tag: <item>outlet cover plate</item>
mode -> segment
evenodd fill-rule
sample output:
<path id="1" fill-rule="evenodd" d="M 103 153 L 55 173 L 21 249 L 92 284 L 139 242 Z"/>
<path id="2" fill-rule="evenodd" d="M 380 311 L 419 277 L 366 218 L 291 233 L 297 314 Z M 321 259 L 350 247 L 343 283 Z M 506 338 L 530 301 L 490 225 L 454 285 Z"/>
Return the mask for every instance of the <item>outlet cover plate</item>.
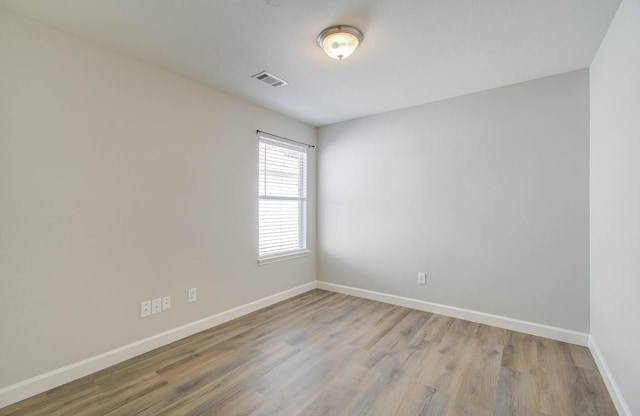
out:
<path id="1" fill-rule="evenodd" d="M 152 306 L 151 313 L 154 314 L 160 313 L 162 310 L 162 300 L 161 298 L 157 298 L 152 300 Z"/>
<path id="2" fill-rule="evenodd" d="M 140 316 L 143 317 L 145 317 L 151 315 L 151 301 L 143 301 L 145 302 L 141 302 L 140 306 L 141 306 L 140 312 Z"/>

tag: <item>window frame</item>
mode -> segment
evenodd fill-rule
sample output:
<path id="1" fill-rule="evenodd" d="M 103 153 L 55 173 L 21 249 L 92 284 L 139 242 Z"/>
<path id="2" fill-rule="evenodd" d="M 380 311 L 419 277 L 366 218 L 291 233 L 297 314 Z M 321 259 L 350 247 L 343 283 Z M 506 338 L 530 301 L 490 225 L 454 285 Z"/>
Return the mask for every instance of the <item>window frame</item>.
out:
<path id="1" fill-rule="evenodd" d="M 258 264 L 262 265 L 306 256 L 309 254 L 308 245 L 308 197 L 307 193 L 308 185 L 308 146 L 291 142 L 284 139 L 260 132 L 258 136 L 258 205 Z M 262 231 L 261 201 L 298 201 L 297 225 L 298 231 L 298 243 L 296 248 L 265 252 L 261 252 Z M 300 153 L 298 180 L 298 191 L 297 196 L 269 195 L 259 187 L 268 185 L 267 175 L 268 167 L 266 148 L 264 153 L 265 161 L 261 160 L 263 155 L 262 146 L 271 146 Z M 264 182 L 260 179 L 264 174 Z"/>

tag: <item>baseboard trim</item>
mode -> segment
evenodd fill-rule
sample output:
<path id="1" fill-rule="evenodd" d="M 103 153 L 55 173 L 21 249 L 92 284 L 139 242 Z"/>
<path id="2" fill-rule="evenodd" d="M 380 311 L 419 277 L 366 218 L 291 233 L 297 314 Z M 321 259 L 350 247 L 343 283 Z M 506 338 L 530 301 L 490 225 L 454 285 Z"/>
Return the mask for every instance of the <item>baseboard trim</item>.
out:
<path id="1" fill-rule="evenodd" d="M 88 375 L 128 359 L 224 323 L 316 288 L 316 281 L 286 290 L 211 316 L 129 344 L 101 354 L 48 372 L 0 389 L 0 409 L 74 380 Z"/>
<path id="2" fill-rule="evenodd" d="M 461 308 L 450 306 L 404 297 L 378 292 L 346 286 L 321 281 L 317 281 L 317 288 L 368 299 L 419 310 L 498 327 L 542 337 L 561 341 L 583 346 L 588 346 L 589 340 L 589 334 L 520 320 Z"/>
<path id="3" fill-rule="evenodd" d="M 590 335 L 589 338 L 589 345 L 588 345 L 593 357 L 607 388 L 618 413 L 622 416 L 632 416 L 632 413 L 616 383 L 603 355 L 592 335 Z"/>

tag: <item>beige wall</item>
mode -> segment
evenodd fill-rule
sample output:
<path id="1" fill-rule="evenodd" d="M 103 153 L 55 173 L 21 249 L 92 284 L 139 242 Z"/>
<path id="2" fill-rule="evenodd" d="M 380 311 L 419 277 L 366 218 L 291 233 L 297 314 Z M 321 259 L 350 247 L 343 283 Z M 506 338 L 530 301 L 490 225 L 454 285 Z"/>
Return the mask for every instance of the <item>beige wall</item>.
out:
<path id="1" fill-rule="evenodd" d="M 580 332 L 589 333 L 588 183 L 589 93 L 588 71 L 583 70 L 324 127 L 319 130 L 318 183 L 318 278 L 323 281 L 467 309 Z M 417 285 L 417 272 L 427 272 L 428 285 Z"/>
<path id="2" fill-rule="evenodd" d="M 311 281 L 315 280 L 315 153 L 310 152 L 309 257 L 257 267 L 257 129 L 315 143 L 316 128 L 291 119 L 0 9 L 0 388 L 202 318 Z M 139 302 L 171 294 L 173 309 L 141 320 Z M 198 287 L 198 302 L 186 304 L 187 288 Z"/>
<path id="3" fill-rule="evenodd" d="M 624 0 L 621 5 L 590 69 L 591 81 L 591 175 L 590 179 L 591 275 L 591 314 L 592 338 L 609 368 L 610 376 L 617 384 L 615 398 L 621 414 L 640 415 L 640 328 L 638 321 L 640 306 L 638 299 L 640 292 L 640 61 L 640 0 Z"/>

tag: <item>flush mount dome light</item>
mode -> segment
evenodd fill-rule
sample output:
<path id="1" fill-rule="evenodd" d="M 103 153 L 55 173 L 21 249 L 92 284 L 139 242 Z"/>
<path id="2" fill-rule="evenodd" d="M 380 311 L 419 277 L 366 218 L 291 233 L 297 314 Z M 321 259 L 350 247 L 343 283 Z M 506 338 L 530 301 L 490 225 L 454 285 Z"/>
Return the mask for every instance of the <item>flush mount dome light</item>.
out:
<path id="1" fill-rule="evenodd" d="M 330 58 L 341 60 L 351 55 L 362 41 L 363 37 L 362 32 L 353 26 L 343 25 L 337 25 L 326 28 L 322 31 L 317 38 L 317 43 L 325 52 Z"/>

